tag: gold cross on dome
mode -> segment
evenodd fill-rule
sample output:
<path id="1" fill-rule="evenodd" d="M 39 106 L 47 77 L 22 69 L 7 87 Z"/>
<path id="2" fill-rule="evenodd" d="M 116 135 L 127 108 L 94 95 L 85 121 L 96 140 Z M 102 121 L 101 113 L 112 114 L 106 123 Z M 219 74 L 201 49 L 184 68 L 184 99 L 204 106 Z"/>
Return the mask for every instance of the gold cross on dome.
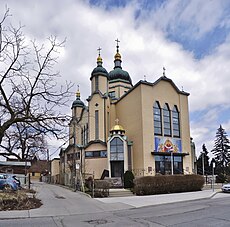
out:
<path id="1" fill-rule="evenodd" d="M 119 123 L 119 119 L 116 119 L 115 122 L 118 126 Z"/>

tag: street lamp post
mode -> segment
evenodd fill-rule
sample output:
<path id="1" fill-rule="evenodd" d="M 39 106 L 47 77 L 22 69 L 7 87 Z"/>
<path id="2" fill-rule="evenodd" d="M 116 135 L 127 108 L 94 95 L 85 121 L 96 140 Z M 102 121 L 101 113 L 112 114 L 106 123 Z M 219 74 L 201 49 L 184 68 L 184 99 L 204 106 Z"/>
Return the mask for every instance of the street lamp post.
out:
<path id="1" fill-rule="evenodd" d="M 214 175 L 215 163 L 213 161 L 212 166 L 212 186 L 214 192 Z"/>
<path id="2" fill-rule="evenodd" d="M 171 175 L 173 175 L 173 170 L 174 172 L 173 167 L 173 152 L 171 150 Z"/>

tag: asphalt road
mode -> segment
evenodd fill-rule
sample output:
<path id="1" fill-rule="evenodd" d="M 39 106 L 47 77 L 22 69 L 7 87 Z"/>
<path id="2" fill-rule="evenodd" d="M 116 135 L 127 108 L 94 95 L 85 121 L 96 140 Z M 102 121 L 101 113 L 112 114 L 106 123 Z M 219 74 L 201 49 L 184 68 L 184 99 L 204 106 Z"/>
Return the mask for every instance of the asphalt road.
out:
<path id="1" fill-rule="evenodd" d="M 119 211 L 98 212 L 87 214 L 69 215 L 52 217 L 29 218 L 5 220 L 0 220 L 0 226 L 3 227 L 55 227 L 59 226 L 64 227 L 83 227 L 88 226 L 115 227 L 140 227 L 144 226 L 157 227 L 163 226 L 184 227 L 203 227 L 207 226 L 210 227 L 215 226 L 221 227 L 226 226 L 230 226 L 230 194 L 219 193 L 214 198 L 188 202 L 184 202 L 138 208 Z"/>

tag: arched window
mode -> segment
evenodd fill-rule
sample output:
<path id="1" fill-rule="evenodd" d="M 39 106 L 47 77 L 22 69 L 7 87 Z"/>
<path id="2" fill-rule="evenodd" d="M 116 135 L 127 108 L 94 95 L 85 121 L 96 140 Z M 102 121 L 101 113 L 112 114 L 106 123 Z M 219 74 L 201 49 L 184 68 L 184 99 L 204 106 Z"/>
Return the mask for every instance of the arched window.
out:
<path id="1" fill-rule="evenodd" d="M 86 143 L 86 126 L 84 124 L 83 131 L 83 145 L 87 144 Z"/>
<path id="2" fill-rule="evenodd" d="M 82 127 L 81 130 L 81 144 L 84 145 L 84 132 Z"/>
<path id="3" fill-rule="evenodd" d="M 163 110 L 163 114 L 164 130 L 164 135 L 167 136 L 171 136 L 171 121 L 170 110 L 168 105 L 167 102 L 164 106 Z"/>
<path id="4" fill-rule="evenodd" d="M 95 140 L 98 140 L 99 138 L 99 111 L 97 110 L 95 110 Z"/>
<path id="5" fill-rule="evenodd" d="M 86 145 L 88 142 L 88 131 L 89 133 L 88 122 L 86 125 Z"/>
<path id="6" fill-rule="evenodd" d="M 98 76 L 95 76 L 95 91 L 98 91 L 99 89 L 99 80 Z"/>
<path id="7" fill-rule="evenodd" d="M 173 130 L 173 136 L 176 137 L 180 137 L 180 123 L 179 116 L 179 112 L 176 105 L 175 107 L 174 105 L 174 107 L 172 111 Z"/>
<path id="8" fill-rule="evenodd" d="M 120 138 L 116 137 L 110 142 L 110 160 L 113 161 L 119 161 L 124 160 L 124 147 L 123 142 Z"/>
<path id="9" fill-rule="evenodd" d="M 162 135 L 162 121 L 161 110 L 160 105 L 158 101 L 156 101 L 153 108 L 154 116 L 154 134 L 157 135 Z"/>

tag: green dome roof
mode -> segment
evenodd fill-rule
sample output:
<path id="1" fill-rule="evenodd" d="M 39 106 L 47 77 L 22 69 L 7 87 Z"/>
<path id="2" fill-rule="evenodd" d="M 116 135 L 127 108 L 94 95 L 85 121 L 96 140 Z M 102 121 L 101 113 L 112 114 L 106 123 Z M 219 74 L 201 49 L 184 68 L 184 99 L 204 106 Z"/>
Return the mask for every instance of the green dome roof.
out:
<path id="1" fill-rule="evenodd" d="M 72 108 L 79 107 L 84 107 L 85 106 L 83 102 L 80 100 L 77 99 L 73 102 L 72 107 Z"/>
<path id="2" fill-rule="evenodd" d="M 123 70 L 119 67 L 115 67 L 114 70 L 110 71 L 109 74 L 109 80 L 114 80 L 118 79 L 128 81 L 126 82 L 132 83 L 132 81 L 130 77 L 128 72 Z"/>
<path id="3" fill-rule="evenodd" d="M 106 69 L 100 65 L 99 65 L 95 68 L 94 68 L 91 74 L 91 78 L 89 79 L 92 79 L 92 77 L 98 75 L 102 75 L 108 77 L 108 73 Z"/>
<path id="4" fill-rule="evenodd" d="M 80 94 L 79 89 L 76 94 L 76 99 L 72 104 L 72 108 L 79 107 L 85 108 L 84 107 L 85 105 L 84 104 L 80 99 Z"/>
<path id="5" fill-rule="evenodd" d="M 122 62 L 121 58 L 121 54 L 119 52 L 119 47 L 118 43 L 119 41 L 118 39 L 114 41 L 118 42 L 117 43 L 117 51 L 114 57 L 114 68 L 113 70 L 109 72 L 109 81 L 116 80 L 122 80 L 131 84 L 132 84 L 132 82 L 131 77 L 130 77 L 128 72 L 123 70 L 122 71 L 121 62 Z"/>
<path id="6" fill-rule="evenodd" d="M 106 69 L 102 66 L 102 59 L 100 55 L 100 53 L 99 51 L 99 55 L 97 59 L 97 67 L 93 69 L 93 70 L 91 74 L 90 80 L 91 80 L 93 76 L 101 75 L 107 77 L 108 79 L 108 73 Z M 100 47 L 99 50 L 100 51 Z"/>

